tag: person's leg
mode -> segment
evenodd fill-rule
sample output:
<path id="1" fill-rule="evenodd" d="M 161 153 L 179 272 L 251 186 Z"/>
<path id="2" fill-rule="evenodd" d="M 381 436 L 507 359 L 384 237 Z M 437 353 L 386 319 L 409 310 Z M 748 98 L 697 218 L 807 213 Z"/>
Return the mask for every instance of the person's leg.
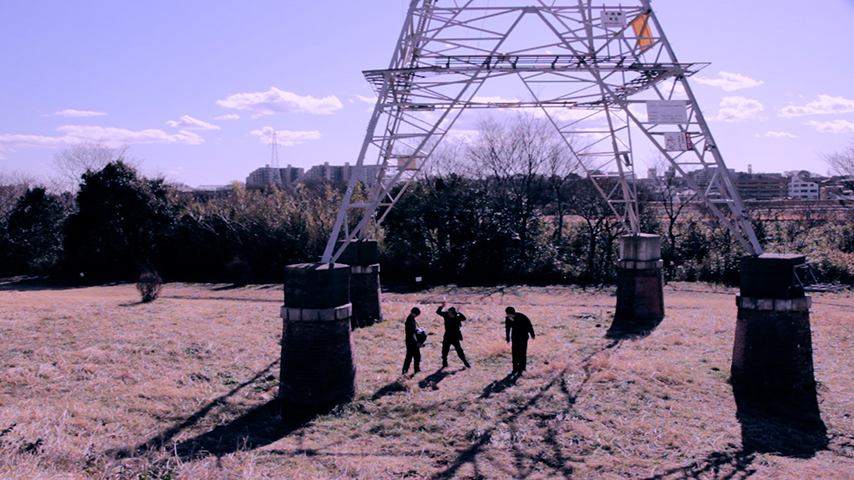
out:
<path id="1" fill-rule="evenodd" d="M 521 342 L 514 340 L 512 343 L 512 351 L 513 373 L 521 373 L 522 369 L 521 358 Z"/>
<path id="2" fill-rule="evenodd" d="M 415 345 L 413 353 L 414 365 L 414 373 L 417 373 L 416 374 L 420 372 L 420 363 L 421 359 L 420 348 L 416 346 Z"/>
<path id="3" fill-rule="evenodd" d="M 413 358 L 412 352 L 410 347 L 407 344 L 405 359 L 402 370 L 402 374 L 406 374 L 408 372 L 410 364 Z M 418 363 L 416 363 L 416 372 L 418 369 Z"/>
<path id="4" fill-rule="evenodd" d="M 520 371 L 525 371 L 527 363 L 527 341 L 523 341 L 525 342 L 521 342 L 520 349 L 520 357 L 519 359 Z"/>
<path id="5" fill-rule="evenodd" d="M 447 359 L 450 347 L 450 342 L 447 340 L 443 340 L 442 349 L 442 363 L 443 367 L 447 367 L 448 366 Z"/>
<path id="6" fill-rule="evenodd" d="M 464 351 L 459 340 L 454 341 L 454 346 L 459 357 L 462 361 L 465 366 L 465 367 L 470 368 L 470 365 L 466 358 Z"/>

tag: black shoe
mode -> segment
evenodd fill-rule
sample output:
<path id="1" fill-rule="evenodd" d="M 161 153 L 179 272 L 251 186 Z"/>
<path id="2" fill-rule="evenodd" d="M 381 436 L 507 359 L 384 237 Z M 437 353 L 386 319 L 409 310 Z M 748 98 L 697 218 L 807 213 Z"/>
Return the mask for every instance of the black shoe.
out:
<path id="1" fill-rule="evenodd" d="M 446 368 L 448 367 L 448 363 L 447 362 L 443 362 L 442 368 Z"/>
<path id="2" fill-rule="evenodd" d="M 471 368 L 471 366 L 467 361 L 465 362 L 464 363 L 465 367 L 467 368 Z"/>

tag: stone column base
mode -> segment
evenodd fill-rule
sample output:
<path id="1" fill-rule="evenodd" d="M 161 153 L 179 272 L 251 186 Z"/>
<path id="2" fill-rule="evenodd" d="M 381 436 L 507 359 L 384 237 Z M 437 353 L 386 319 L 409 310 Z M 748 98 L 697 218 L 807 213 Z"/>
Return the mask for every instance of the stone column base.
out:
<path id="1" fill-rule="evenodd" d="M 314 413 L 326 411 L 337 404 L 353 400 L 356 390 L 356 368 L 351 333 L 351 318 L 353 308 L 349 300 L 349 283 L 350 267 L 342 264 L 299 264 L 285 267 L 285 303 L 281 310 L 283 322 L 279 399 L 282 405 L 282 413 Z"/>
<path id="2" fill-rule="evenodd" d="M 619 262 L 617 278 L 617 300 L 614 321 L 609 331 L 609 335 L 616 335 L 622 333 L 647 333 L 656 327 L 664 317 L 665 313 L 664 309 L 662 260 L 644 261 L 623 260 Z"/>
<path id="3" fill-rule="evenodd" d="M 791 392 L 815 386 L 809 313 L 812 298 L 807 296 L 792 299 L 762 298 L 736 296 L 738 310 L 732 361 L 732 385 L 743 392 L 756 391 L 770 394 Z"/>
<path id="4" fill-rule="evenodd" d="M 364 266 L 351 266 L 350 279 L 350 295 L 353 308 L 353 328 L 368 326 L 374 323 L 382 321 L 382 299 L 380 279 L 380 264 Z"/>

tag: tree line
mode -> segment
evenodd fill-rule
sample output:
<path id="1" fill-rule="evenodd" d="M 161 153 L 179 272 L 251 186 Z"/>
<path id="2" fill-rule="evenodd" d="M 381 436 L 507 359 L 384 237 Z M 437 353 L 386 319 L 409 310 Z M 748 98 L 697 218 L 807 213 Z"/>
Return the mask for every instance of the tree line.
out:
<path id="1" fill-rule="evenodd" d="M 318 261 L 332 229 L 345 186 L 321 183 L 297 185 L 283 189 L 247 190 L 236 182 L 227 193 L 212 196 L 182 190 L 160 178 L 145 178 L 131 162 L 116 158 L 96 166 L 87 164 L 75 193 L 55 193 L 41 186 L 0 185 L 0 275 L 43 275 L 89 283 L 136 280 L 145 272 L 155 272 L 168 281 L 280 282 L 285 265 Z M 384 283 L 411 283 L 417 276 L 430 283 L 610 283 L 615 279 L 620 236 L 627 233 L 591 181 L 577 171 L 577 160 L 535 120 L 523 118 L 508 125 L 485 122 L 475 141 L 457 142 L 435 152 L 433 166 L 411 185 L 377 229 Z M 718 220 L 664 183 L 639 189 L 642 231 L 662 236 L 662 255 L 667 280 L 737 283 L 739 259 L 746 254 Z M 854 282 L 854 212 L 844 220 L 824 218 L 798 210 L 783 217 L 752 211 L 754 227 L 767 251 L 807 254 L 820 281 Z"/>

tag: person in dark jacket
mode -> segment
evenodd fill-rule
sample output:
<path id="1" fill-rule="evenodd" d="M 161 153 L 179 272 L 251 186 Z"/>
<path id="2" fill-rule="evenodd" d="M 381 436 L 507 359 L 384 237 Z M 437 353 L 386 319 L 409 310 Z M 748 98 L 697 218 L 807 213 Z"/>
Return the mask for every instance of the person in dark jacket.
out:
<path id="1" fill-rule="evenodd" d="M 420 362 L 421 358 L 420 349 L 420 343 L 416 335 L 418 329 L 418 325 L 416 319 L 421 312 L 418 307 L 413 307 L 410 312 L 405 321 L 405 339 L 406 355 L 402 370 L 403 375 L 407 374 L 411 362 L 414 360 L 414 374 L 420 373 Z"/>
<path id="2" fill-rule="evenodd" d="M 513 374 L 520 375 L 526 370 L 526 361 L 528 337 L 534 340 L 535 334 L 530 319 L 524 314 L 516 312 L 513 306 L 505 309 L 506 316 L 505 321 L 506 341 L 509 343 L 512 339 L 512 352 Z"/>
<path id="3" fill-rule="evenodd" d="M 461 331 L 461 322 L 466 320 L 465 316 L 452 307 L 445 311 L 446 302 L 443 301 L 437 310 L 436 313 L 444 318 L 444 333 L 442 347 L 442 352 L 443 368 L 448 366 L 447 360 L 450 347 L 453 346 L 466 368 L 470 368 L 470 365 L 466 358 L 465 354 L 460 343 L 463 338 Z"/>

